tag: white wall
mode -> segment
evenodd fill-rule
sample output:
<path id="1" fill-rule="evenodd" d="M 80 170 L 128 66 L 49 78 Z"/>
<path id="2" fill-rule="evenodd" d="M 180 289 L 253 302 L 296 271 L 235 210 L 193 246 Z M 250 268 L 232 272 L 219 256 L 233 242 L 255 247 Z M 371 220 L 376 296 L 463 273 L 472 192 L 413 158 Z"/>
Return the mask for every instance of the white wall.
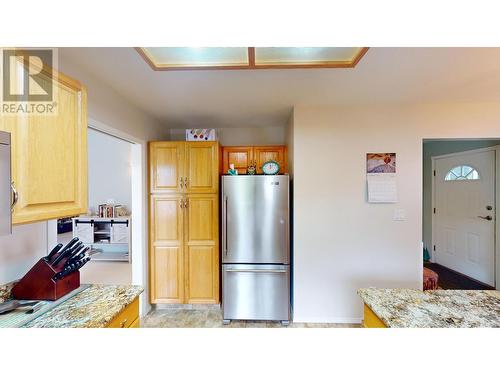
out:
<path id="1" fill-rule="evenodd" d="M 433 138 L 495 138 L 500 136 L 500 108 L 497 103 L 472 104 L 459 103 L 455 105 L 364 107 L 298 107 L 294 108 L 293 131 L 294 190 L 294 320 L 300 322 L 359 322 L 362 317 L 362 303 L 355 293 L 358 288 L 373 286 L 380 287 L 422 288 L 422 140 Z M 367 152 L 397 152 L 399 204 L 367 204 L 366 199 L 366 173 L 365 160 Z M 407 221 L 392 221 L 394 208 L 405 209 Z"/>
<path id="2" fill-rule="evenodd" d="M 126 141 L 92 129 L 88 129 L 88 161 L 89 207 L 93 212 L 97 212 L 98 205 L 106 203 L 108 199 L 114 200 L 116 204 L 125 205 L 130 212 L 132 203 L 131 190 L 131 154 L 132 144 Z"/>
<path id="3" fill-rule="evenodd" d="M 286 136 L 286 126 L 280 127 L 250 127 L 220 128 L 216 129 L 218 139 L 221 145 L 226 146 L 264 145 L 278 145 L 285 144 Z M 185 140 L 185 129 L 170 129 L 170 140 Z"/>
<path id="4" fill-rule="evenodd" d="M 13 229 L 13 234 L 8 236 L 0 236 L 0 285 L 16 280 L 23 276 L 26 271 L 40 258 L 46 255 L 47 227 L 45 222 L 39 223 L 15 226 Z"/>

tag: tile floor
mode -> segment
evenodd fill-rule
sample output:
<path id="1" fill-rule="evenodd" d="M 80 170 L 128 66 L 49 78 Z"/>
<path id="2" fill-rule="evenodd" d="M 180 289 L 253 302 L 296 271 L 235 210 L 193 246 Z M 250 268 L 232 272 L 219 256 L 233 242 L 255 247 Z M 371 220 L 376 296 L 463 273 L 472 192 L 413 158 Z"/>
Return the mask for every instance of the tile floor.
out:
<path id="1" fill-rule="evenodd" d="M 223 325 L 222 318 L 222 312 L 220 308 L 213 308 L 197 309 L 189 308 L 187 309 L 177 308 L 162 309 L 152 310 L 146 317 L 141 320 L 141 326 L 145 328 L 246 328 L 285 328 L 278 322 L 246 321 L 233 321 L 228 325 Z M 362 327 L 358 324 L 324 324 L 302 323 L 291 323 L 288 327 L 293 328 L 357 328 Z"/>

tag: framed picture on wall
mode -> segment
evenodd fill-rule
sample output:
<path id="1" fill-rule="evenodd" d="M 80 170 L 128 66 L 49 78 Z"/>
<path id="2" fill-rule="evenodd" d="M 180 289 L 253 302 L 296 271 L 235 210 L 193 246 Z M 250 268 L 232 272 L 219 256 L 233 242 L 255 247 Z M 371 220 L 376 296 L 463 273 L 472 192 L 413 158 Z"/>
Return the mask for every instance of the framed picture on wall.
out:
<path id="1" fill-rule="evenodd" d="M 396 153 L 367 153 L 367 161 L 366 159 L 367 167 L 367 173 L 396 173 Z"/>

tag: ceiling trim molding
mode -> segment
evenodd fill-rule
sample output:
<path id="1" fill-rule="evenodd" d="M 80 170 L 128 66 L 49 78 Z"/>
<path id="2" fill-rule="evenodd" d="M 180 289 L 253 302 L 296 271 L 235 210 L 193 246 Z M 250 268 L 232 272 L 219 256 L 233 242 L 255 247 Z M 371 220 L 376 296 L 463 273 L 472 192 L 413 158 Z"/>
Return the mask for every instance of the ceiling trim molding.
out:
<path id="1" fill-rule="evenodd" d="M 369 47 L 363 47 L 352 60 L 348 61 L 328 62 L 322 63 L 300 64 L 263 64 L 259 65 L 255 63 L 255 47 L 248 47 L 248 55 L 249 61 L 247 65 L 230 65 L 208 66 L 169 66 L 157 64 L 144 47 L 135 47 L 134 48 L 147 64 L 155 71 L 184 71 L 207 70 L 246 70 L 269 69 L 313 69 L 336 68 L 355 68 L 358 63 L 362 59 L 369 49 Z"/>

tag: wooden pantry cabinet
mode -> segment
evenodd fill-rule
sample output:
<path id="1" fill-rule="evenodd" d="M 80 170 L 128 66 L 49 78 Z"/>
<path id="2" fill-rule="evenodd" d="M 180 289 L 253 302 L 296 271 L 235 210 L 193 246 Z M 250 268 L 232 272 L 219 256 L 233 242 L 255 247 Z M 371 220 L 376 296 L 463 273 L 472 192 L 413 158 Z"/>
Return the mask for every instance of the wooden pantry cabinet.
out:
<path id="1" fill-rule="evenodd" d="M 85 87 L 75 80 L 61 73 L 56 73 L 54 81 L 55 85 L 54 94 L 55 112 L 51 114 L 0 114 L 0 130 L 11 132 L 12 156 L 12 184 L 17 194 L 17 199 L 12 216 L 13 224 L 18 224 L 79 215 L 87 211 L 87 96 Z M 49 81 L 47 75 L 42 76 Z"/>
<path id="2" fill-rule="evenodd" d="M 151 178 L 150 187 L 150 192 L 155 194 L 166 193 L 218 193 L 218 146 L 217 142 L 152 142 L 150 145 L 150 174 Z"/>
<path id="3" fill-rule="evenodd" d="M 230 164 L 234 164 L 235 168 L 238 172 L 238 174 L 246 174 L 248 166 L 255 163 L 257 167 L 257 174 L 262 174 L 262 165 L 269 160 L 274 160 L 278 162 L 280 166 L 280 174 L 287 173 L 287 147 L 283 145 L 279 145 L 277 146 L 224 146 L 222 149 L 222 158 L 223 158 L 221 174 L 226 174 Z"/>
<path id="4" fill-rule="evenodd" d="M 181 303 L 194 304 L 201 303 L 214 304 L 219 302 L 219 230 L 218 207 L 218 144 L 214 142 L 150 142 L 150 269 L 151 303 Z"/>

